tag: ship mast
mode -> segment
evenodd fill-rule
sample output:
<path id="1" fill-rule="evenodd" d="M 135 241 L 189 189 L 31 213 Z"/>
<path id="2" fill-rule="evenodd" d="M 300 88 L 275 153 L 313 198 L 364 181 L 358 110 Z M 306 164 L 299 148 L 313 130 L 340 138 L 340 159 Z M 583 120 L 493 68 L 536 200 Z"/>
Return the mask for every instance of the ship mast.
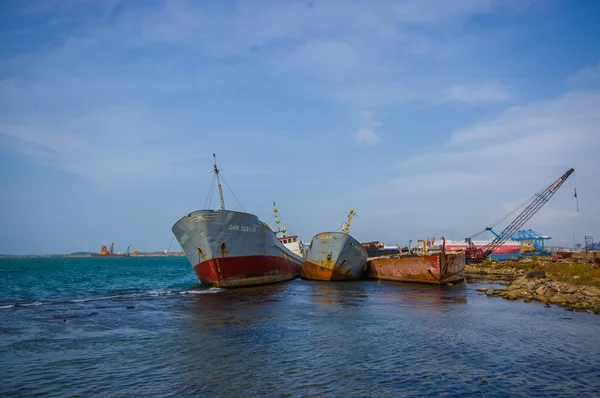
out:
<path id="1" fill-rule="evenodd" d="M 282 230 L 280 226 L 280 223 L 278 215 L 278 210 L 276 206 L 275 202 L 273 202 L 275 218 L 276 226 L 277 224 L 277 229 L 276 233 L 282 233 L 282 236 L 286 237 L 286 232 L 285 223 L 284 225 L 284 229 Z"/>
<path id="2" fill-rule="evenodd" d="M 219 176 L 219 170 L 217 167 L 216 161 L 216 157 L 215 153 L 213 153 L 214 161 L 214 170 L 216 177 L 218 185 L 219 192 L 220 198 L 221 210 L 225 210 L 224 201 L 222 190 L 222 187 L 220 183 Z"/>
<path id="3" fill-rule="evenodd" d="M 345 233 L 349 233 L 353 217 L 353 216 L 357 215 L 356 214 L 355 210 L 354 212 L 355 206 L 350 212 L 348 215 L 348 219 L 347 220 L 344 224 L 342 228 L 342 232 Z"/>

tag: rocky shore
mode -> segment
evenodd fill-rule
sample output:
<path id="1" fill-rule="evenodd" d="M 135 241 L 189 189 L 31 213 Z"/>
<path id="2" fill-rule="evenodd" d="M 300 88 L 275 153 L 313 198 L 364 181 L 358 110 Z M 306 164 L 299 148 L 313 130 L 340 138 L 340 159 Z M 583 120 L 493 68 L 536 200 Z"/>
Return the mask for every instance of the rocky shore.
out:
<path id="1" fill-rule="evenodd" d="M 471 264 L 467 265 L 465 272 L 467 278 L 473 279 L 502 280 L 501 284 L 507 287 L 499 289 L 477 288 L 477 290 L 489 296 L 496 296 L 511 300 L 523 299 L 526 303 L 535 300 L 540 302 L 557 305 L 573 311 L 590 311 L 596 314 L 600 314 L 600 269 L 594 261 L 564 261 L 558 262 L 549 260 L 524 259 L 519 261 L 507 262 L 499 262 L 489 261 L 479 264 Z"/>

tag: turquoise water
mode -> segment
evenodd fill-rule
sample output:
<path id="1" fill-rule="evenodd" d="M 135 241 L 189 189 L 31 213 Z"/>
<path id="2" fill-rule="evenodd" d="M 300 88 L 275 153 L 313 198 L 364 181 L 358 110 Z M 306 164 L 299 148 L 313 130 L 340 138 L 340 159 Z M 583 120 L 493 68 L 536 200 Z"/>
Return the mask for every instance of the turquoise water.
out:
<path id="1" fill-rule="evenodd" d="M 0 259 L 0 306 L 31 304 L 64 300 L 95 299 L 112 296 L 123 296 L 139 294 L 167 293 L 172 290 L 181 290 L 196 284 L 197 279 L 185 257 L 71 257 L 52 257 L 50 258 L 12 258 Z"/>
<path id="2" fill-rule="evenodd" d="M 232 290 L 209 288 L 198 285 L 187 259 L 179 257 L 136 258 L 0 259 L 0 396 L 274 396 L 573 396 L 598 396 L 600 392 L 600 345 L 597 340 L 600 317 L 536 303 L 503 300 L 476 292 L 476 287 L 497 285 L 464 283 L 449 287 L 370 281 L 331 283 L 296 280 L 285 283 Z"/>

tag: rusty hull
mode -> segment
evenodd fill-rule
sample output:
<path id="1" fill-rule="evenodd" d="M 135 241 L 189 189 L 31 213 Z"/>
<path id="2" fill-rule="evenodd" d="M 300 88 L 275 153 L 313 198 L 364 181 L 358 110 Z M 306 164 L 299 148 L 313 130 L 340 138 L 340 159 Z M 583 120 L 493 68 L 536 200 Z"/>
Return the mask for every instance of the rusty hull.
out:
<path id="1" fill-rule="evenodd" d="M 367 277 L 372 279 L 439 284 L 455 283 L 463 280 L 466 258 L 465 252 L 443 252 L 427 255 L 389 256 L 370 258 L 367 264 Z"/>
<path id="2" fill-rule="evenodd" d="M 328 281 L 351 280 L 360 278 L 362 274 L 358 275 L 353 275 L 352 270 L 344 267 L 344 263 L 336 267 L 335 261 L 331 262 L 332 261 L 327 262 L 323 265 L 319 265 L 305 260 L 302 266 L 301 273 L 301 277 L 305 279 Z"/>
<path id="3" fill-rule="evenodd" d="M 301 278 L 308 279 L 326 281 L 352 280 L 361 279 L 366 268 L 367 253 L 357 240 L 346 233 L 340 232 L 326 232 L 315 235 L 313 238 L 301 269 Z"/>

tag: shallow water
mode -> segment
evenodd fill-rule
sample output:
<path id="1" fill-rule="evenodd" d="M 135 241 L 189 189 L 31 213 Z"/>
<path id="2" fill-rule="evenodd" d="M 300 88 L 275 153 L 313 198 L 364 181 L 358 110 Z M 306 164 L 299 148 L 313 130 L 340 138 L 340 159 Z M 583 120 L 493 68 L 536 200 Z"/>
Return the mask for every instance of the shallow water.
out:
<path id="1" fill-rule="evenodd" d="M 186 258 L 160 258 L 0 259 L 0 396 L 90 396 L 188 396 L 192 395 L 247 396 L 309 396 L 316 395 L 349 396 L 474 395 L 509 396 L 598 396 L 600 392 L 600 344 L 597 339 L 600 317 L 536 303 L 526 303 L 485 296 L 474 289 L 488 284 L 462 284 L 446 287 L 390 282 L 366 281 L 332 283 L 297 280 L 280 284 L 232 290 L 208 288 L 198 285 Z"/>

